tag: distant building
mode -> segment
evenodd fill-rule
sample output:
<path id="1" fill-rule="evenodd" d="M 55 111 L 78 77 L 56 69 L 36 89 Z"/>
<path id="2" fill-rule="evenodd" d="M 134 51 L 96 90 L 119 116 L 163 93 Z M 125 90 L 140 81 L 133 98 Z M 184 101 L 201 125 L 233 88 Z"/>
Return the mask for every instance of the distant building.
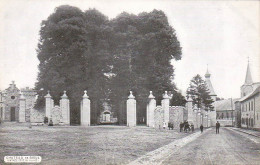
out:
<path id="1" fill-rule="evenodd" d="M 220 125 L 223 126 L 235 126 L 236 121 L 235 104 L 236 101 L 240 99 L 234 99 L 230 98 L 228 99 L 220 100 L 215 102 L 217 116 L 216 117 L 217 121 L 219 121 Z"/>
<path id="2" fill-rule="evenodd" d="M 244 84 L 240 87 L 241 93 L 241 98 L 235 103 L 236 111 L 240 118 L 240 122 L 236 123 L 238 127 L 249 128 L 260 129 L 260 82 L 253 82 L 250 70 L 250 66 L 248 61 L 246 76 Z"/>
<path id="3" fill-rule="evenodd" d="M 241 107 L 241 127 L 247 128 L 251 128 L 260 129 L 260 86 L 259 86 L 252 92 L 239 100 Z"/>
<path id="4" fill-rule="evenodd" d="M 19 111 L 20 109 L 19 104 L 21 93 L 24 95 L 26 104 L 25 107 L 26 108 L 25 117 L 26 121 L 29 122 L 30 120 L 30 108 L 34 105 L 36 93 L 33 89 L 28 88 L 22 89 L 21 90 L 17 88 L 15 83 L 13 80 L 12 82 L 8 88 L 3 91 L 0 91 L 0 113 L 1 121 L 15 121 L 19 122 Z"/>
<path id="5" fill-rule="evenodd" d="M 111 110 L 111 106 L 106 102 L 104 102 L 103 105 L 104 110 L 102 111 L 100 115 L 99 122 L 101 124 L 112 124 L 117 123 L 117 119 L 118 118 L 114 117 L 114 114 Z"/>

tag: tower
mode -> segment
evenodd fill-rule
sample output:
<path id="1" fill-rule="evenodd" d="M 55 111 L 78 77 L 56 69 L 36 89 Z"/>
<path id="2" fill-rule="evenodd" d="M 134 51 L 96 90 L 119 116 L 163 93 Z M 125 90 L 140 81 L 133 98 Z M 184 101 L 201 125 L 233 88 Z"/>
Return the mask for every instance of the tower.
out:
<path id="1" fill-rule="evenodd" d="M 216 96 L 218 95 L 216 95 L 213 87 L 210 79 L 211 74 L 209 73 L 208 69 L 208 67 L 205 75 L 205 79 L 207 87 L 208 88 L 210 93 L 208 94 L 211 96 L 211 100 L 212 98 L 215 102 L 216 100 Z"/>
<path id="2" fill-rule="evenodd" d="M 214 111 L 209 111 L 208 114 L 208 118 L 209 116 L 211 126 L 214 126 L 216 122 L 216 103 L 215 105 L 217 95 L 216 95 L 210 79 L 211 74 L 209 73 L 208 69 L 208 67 L 205 75 L 205 79 L 207 87 L 210 93 L 209 94 L 211 98 L 214 102 L 213 101 Z"/>
<path id="3" fill-rule="evenodd" d="M 253 82 L 250 69 L 250 64 L 248 59 L 248 62 L 246 74 L 245 81 L 243 85 L 241 87 L 241 91 L 240 89 L 241 93 L 241 97 L 243 97 L 247 95 L 251 92 L 253 91 Z"/>

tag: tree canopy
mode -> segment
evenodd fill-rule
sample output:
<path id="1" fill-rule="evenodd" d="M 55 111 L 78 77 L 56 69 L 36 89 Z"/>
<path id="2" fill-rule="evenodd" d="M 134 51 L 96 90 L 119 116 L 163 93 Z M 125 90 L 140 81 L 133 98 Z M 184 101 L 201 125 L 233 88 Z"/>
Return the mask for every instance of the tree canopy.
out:
<path id="1" fill-rule="evenodd" d="M 36 89 L 44 88 L 37 101 L 36 107 L 42 107 L 44 104 L 44 94 L 49 90 L 56 104 L 57 104 L 64 90 L 66 90 L 71 102 L 71 113 L 72 119 L 76 124 L 79 120 L 79 106 L 84 90 L 87 90 L 91 99 L 92 123 L 96 123 L 95 119 L 99 114 L 102 107 L 102 102 L 106 101 L 110 103 L 118 116 L 119 120 L 124 123 L 125 110 L 124 103 L 128 95 L 129 90 L 133 91 L 139 104 L 138 110 L 139 116 L 145 117 L 145 111 L 147 99 L 150 90 L 153 92 L 159 102 L 165 90 L 174 92 L 173 99 L 178 100 L 174 104 L 183 104 L 185 98 L 181 96 L 173 82 L 174 76 L 174 70 L 170 60 L 181 60 L 181 48 L 174 29 L 169 25 L 167 17 L 161 10 L 154 10 L 149 13 L 144 12 L 137 15 L 130 14 L 123 12 L 115 18 L 110 21 L 105 15 L 94 9 L 90 9 L 83 12 L 79 9 L 75 7 L 65 5 L 56 8 L 55 12 L 49 16 L 47 20 L 42 21 L 40 33 L 40 39 L 37 51 L 40 63 L 38 77 L 36 84 Z"/>
<path id="2" fill-rule="evenodd" d="M 189 88 L 187 89 L 186 93 L 192 97 L 193 101 L 193 105 L 197 104 L 198 108 L 203 108 L 207 111 L 210 110 L 212 111 L 214 107 L 213 108 L 212 102 L 213 104 L 214 100 L 212 100 L 210 95 L 208 94 L 210 93 L 207 87 L 206 83 L 198 73 L 196 76 L 194 76 L 190 82 Z"/>

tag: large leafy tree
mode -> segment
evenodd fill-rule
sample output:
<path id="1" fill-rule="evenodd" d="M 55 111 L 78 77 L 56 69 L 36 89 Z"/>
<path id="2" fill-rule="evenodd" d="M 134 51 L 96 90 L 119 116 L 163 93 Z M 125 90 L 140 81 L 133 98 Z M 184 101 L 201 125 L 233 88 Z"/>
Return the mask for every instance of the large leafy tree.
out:
<path id="1" fill-rule="evenodd" d="M 189 88 L 187 89 L 186 93 L 191 96 L 193 100 L 193 104 L 198 106 L 198 108 L 202 108 L 206 110 L 206 111 L 211 110 L 214 108 L 212 104 L 215 101 L 213 100 L 212 100 L 209 94 L 210 93 L 208 88 L 207 87 L 206 83 L 202 78 L 200 75 L 195 75 L 190 82 Z"/>
<path id="2" fill-rule="evenodd" d="M 72 123 L 79 123 L 79 108 L 83 93 L 84 90 L 88 90 L 89 95 L 91 95 L 95 102 L 106 96 L 106 92 L 105 88 L 107 77 L 103 74 L 110 71 L 107 63 L 109 54 L 108 49 L 107 35 L 109 35 L 108 20 L 105 16 L 95 10 L 89 10 L 84 13 L 79 8 L 68 6 L 61 6 L 56 8 L 55 12 L 49 16 L 47 20 L 43 21 L 41 25 L 40 36 L 40 41 L 38 45 L 38 58 L 40 62 L 39 69 L 38 80 L 36 84 L 36 89 L 44 88 L 45 91 L 41 93 L 37 102 L 36 107 L 42 107 L 44 102 L 43 94 L 49 89 L 56 105 L 58 103 L 63 92 L 63 90 L 66 90 L 70 100 L 71 106 Z M 91 111 L 95 111 L 100 108 L 95 103 Z"/>
<path id="3" fill-rule="evenodd" d="M 130 90 L 133 91 L 138 102 L 138 116 L 145 117 L 147 98 L 150 90 L 152 90 L 159 103 L 165 90 L 172 91 L 173 95 L 174 104 L 183 104 L 184 99 L 178 92 L 173 82 L 174 74 L 174 70 L 170 60 L 181 60 L 181 48 L 174 29 L 169 24 L 166 15 L 161 11 L 155 10 L 149 13 L 142 13 L 138 15 L 129 14 L 124 12 L 115 18 L 109 21 L 107 17 L 94 9 L 90 9 L 84 12 L 77 8 L 69 6 L 60 6 L 41 24 L 40 39 L 38 46 L 39 71 L 36 89 L 45 88 L 39 95 L 36 107 L 44 107 L 44 96 L 49 89 L 57 105 L 64 90 L 66 90 L 71 102 L 71 110 L 72 122 L 79 123 L 79 107 L 82 96 L 84 90 L 87 89 L 91 99 L 91 121 L 95 124 L 102 108 L 102 104 L 105 100 L 110 102 L 114 110 L 117 114 L 120 122 L 125 123 L 126 110 L 125 103 Z"/>
<path id="4" fill-rule="evenodd" d="M 145 115 L 147 99 L 150 89 L 157 98 L 159 103 L 165 90 L 170 91 L 175 91 L 177 87 L 172 83 L 174 70 L 170 60 L 177 60 L 181 59 L 181 48 L 176 36 L 174 29 L 169 24 L 166 15 L 161 11 L 155 10 L 149 13 L 142 13 L 138 15 L 132 15 L 124 12 L 110 22 L 115 34 L 113 41 L 113 53 L 114 57 L 113 66 L 113 70 L 114 75 L 111 81 L 111 93 L 110 98 L 114 107 L 119 113 L 119 121 L 124 120 L 125 112 L 125 106 L 123 106 L 129 91 L 130 90 L 134 91 L 137 101 L 137 118 L 138 116 L 140 121 Z"/>

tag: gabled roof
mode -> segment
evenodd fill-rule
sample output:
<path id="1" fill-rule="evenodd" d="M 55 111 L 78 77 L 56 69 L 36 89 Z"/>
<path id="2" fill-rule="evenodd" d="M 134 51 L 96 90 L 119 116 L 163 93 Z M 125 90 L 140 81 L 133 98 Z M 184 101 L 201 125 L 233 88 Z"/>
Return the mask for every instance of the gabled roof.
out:
<path id="1" fill-rule="evenodd" d="M 242 102 L 252 97 L 258 93 L 260 93 L 260 86 L 257 87 L 257 88 L 247 95 L 243 97 L 240 99 L 238 100 L 241 102 Z"/>
<path id="2" fill-rule="evenodd" d="M 229 99 L 221 100 L 215 102 L 216 111 L 217 111 L 232 110 L 232 106 L 233 106 L 233 111 L 235 108 L 235 102 L 239 100 L 238 98 L 232 99 L 232 101 L 230 97 Z M 233 105 L 230 104 L 232 103 Z"/>

